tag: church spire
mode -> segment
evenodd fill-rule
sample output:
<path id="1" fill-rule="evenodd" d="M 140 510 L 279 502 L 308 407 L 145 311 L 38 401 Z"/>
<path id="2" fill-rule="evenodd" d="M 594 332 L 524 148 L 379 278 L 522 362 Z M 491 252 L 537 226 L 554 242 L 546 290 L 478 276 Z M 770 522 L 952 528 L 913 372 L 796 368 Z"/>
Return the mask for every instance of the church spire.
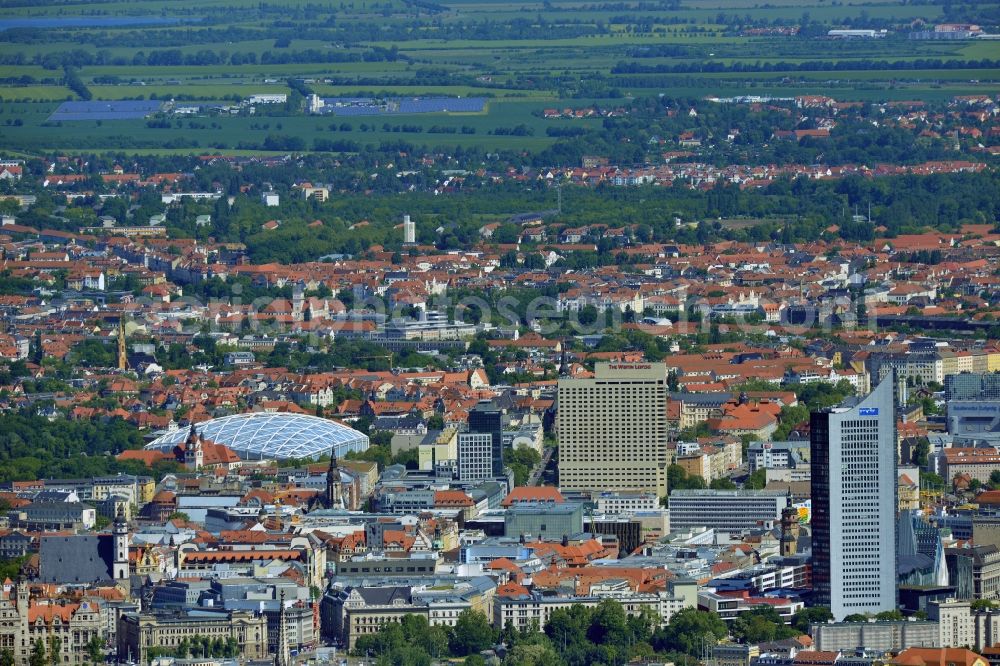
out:
<path id="1" fill-rule="evenodd" d="M 117 369 L 123 371 L 128 369 L 128 363 L 126 351 L 126 342 L 124 316 L 120 316 L 118 322 L 117 345 Z"/>
<path id="2" fill-rule="evenodd" d="M 114 579 L 124 585 L 128 585 L 129 571 L 129 527 L 123 505 L 119 504 L 117 508 L 116 515 L 112 528 L 112 537 L 114 544 L 113 575 Z"/>
<path id="3" fill-rule="evenodd" d="M 194 422 L 192 423 L 190 429 L 188 437 L 185 443 L 184 452 L 184 459 L 185 465 L 189 470 L 196 471 L 200 470 L 204 464 L 204 455 L 203 438 L 197 433 Z"/>

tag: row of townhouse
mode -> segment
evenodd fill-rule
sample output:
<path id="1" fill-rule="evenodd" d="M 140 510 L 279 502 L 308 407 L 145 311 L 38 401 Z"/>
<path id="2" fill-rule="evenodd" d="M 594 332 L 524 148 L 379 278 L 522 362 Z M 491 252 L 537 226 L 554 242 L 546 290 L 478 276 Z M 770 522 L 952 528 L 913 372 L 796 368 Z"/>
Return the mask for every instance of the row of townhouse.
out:
<path id="1" fill-rule="evenodd" d="M 969 373 L 986 373 L 1000 371 L 1000 349 L 990 347 L 977 349 L 961 350 L 942 349 L 928 352 L 921 351 L 903 352 L 873 353 L 869 358 L 870 374 L 874 380 L 881 381 L 890 371 L 895 370 L 897 376 L 913 380 L 920 384 L 936 383 L 943 384 L 947 376 Z"/>

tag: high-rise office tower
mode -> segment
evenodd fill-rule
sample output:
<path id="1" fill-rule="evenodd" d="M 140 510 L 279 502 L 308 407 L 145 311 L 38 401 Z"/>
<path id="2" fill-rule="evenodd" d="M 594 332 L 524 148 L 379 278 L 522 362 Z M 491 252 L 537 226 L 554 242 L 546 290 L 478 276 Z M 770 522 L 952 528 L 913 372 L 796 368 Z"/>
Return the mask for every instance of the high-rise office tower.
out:
<path id="1" fill-rule="evenodd" d="M 671 461 L 667 445 L 667 375 L 665 363 L 597 363 L 594 378 L 563 378 L 558 381 L 557 414 L 559 445 L 559 486 L 574 490 L 595 489 L 651 491 L 661 496 L 667 494 L 667 469 Z"/>
<path id="2" fill-rule="evenodd" d="M 503 414 L 500 408 L 490 401 L 484 399 L 469 411 L 468 424 L 468 434 L 486 435 L 490 436 L 488 451 L 484 452 L 489 455 L 485 463 L 469 463 L 481 468 L 484 464 L 489 471 L 489 476 L 494 478 L 503 476 L 504 472 L 502 436 L 503 430 Z M 468 461 L 472 451 L 481 451 L 486 444 L 482 438 L 474 441 L 467 437 L 467 449 L 470 453 L 465 457 Z M 460 434 L 459 441 L 459 466 L 461 471 L 463 463 L 462 448 L 463 440 Z M 479 453 L 480 458 L 485 454 Z"/>
<path id="3" fill-rule="evenodd" d="M 840 406 L 811 413 L 812 565 L 813 588 L 817 603 L 828 606 L 838 621 L 851 614 L 877 613 L 897 609 L 896 535 L 897 483 L 896 436 L 894 405 L 894 377 L 891 373 L 864 399 L 854 398 Z"/>

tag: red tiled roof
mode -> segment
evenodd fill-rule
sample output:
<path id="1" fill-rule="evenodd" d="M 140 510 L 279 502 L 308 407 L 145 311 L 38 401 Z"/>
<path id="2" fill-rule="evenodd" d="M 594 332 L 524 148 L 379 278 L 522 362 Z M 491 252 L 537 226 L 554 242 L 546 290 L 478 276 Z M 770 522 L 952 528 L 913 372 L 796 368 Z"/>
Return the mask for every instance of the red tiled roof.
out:
<path id="1" fill-rule="evenodd" d="M 508 507 L 515 503 L 524 502 L 545 502 L 560 503 L 564 502 L 564 498 L 556 487 L 552 486 L 517 486 L 502 500 L 502 506 Z"/>
<path id="2" fill-rule="evenodd" d="M 985 660 L 981 655 L 964 648 L 909 648 L 899 653 L 890 663 L 902 666 L 972 666 L 978 663 L 985 664 Z"/>
<path id="3" fill-rule="evenodd" d="M 434 497 L 434 507 L 467 507 L 475 505 L 472 498 L 462 490 L 440 490 L 435 492 Z"/>
<path id="4" fill-rule="evenodd" d="M 496 596 L 503 598 L 516 598 L 529 596 L 529 590 L 524 586 L 517 583 L 507 583 L 498 587 L 495 593 Z"/>
<path id="5" fill-rule="evenodd" d="M 150 467 L 157 462 L 171 459 L 171 456 L 161 451 L 155 450 L 126 450 L 119 454 L 116 458 L 121 461 L 133 460 L 137 460 Z"/>
<path id="6" fill-rule="evenodd" d="M 232 551 L 189 552 L 184 555 L 184 562 L 210 563 L 215 562 L 243 562 L 263 560 L 286 560 L 297 561 L 305 559 L 303 551 L 295 550 L 236 550 Z"/>

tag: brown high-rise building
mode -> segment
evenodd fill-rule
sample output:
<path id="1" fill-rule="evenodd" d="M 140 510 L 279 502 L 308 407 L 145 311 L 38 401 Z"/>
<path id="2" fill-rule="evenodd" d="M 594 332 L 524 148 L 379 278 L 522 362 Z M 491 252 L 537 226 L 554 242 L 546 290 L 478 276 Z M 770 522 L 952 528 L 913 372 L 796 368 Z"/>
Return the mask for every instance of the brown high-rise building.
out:
<path id="1" fill-rule="evenodd" d="M 559 441 L 559 484 L 561 488 L 575 490 L 634 490 L 654 492 L 661 497 L 667 493 L 667 469 L 672 459 L 667 446 L 667 375 L 665 363 L 597 363 L 594 378 L 562 378 L 558 384 L 557 422 Z"/>

